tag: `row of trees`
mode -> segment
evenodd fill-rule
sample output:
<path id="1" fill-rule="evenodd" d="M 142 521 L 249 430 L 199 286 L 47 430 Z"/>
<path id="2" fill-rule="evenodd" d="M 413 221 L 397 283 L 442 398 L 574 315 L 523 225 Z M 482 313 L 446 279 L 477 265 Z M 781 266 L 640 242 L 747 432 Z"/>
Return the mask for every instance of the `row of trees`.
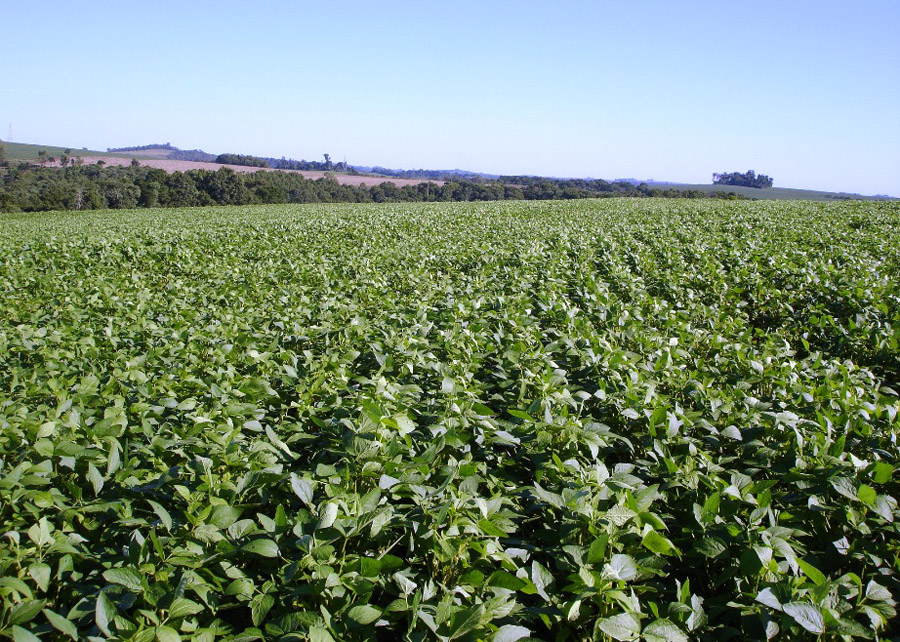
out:
<path id="1" fill-rule="evenodd" d="M 269 168 L 269 163 L 264 159 L 248 155 L 226 153 L 218 155 L 214 162 L 220 164 L 225 164 L 245 166 L 265 168 Z"/>
<path id="2" fill-rule="evenodd" d="M 224 167 L 216 171 L 194 170 L 169 174 L 162 170 L 133 163 L 130 167 L 70 164 L 66 167 L 39 167 L 26 163 L 9 163 L 0 179 L 0 212 L 152 207 L 179 207 L 265 203 L 485 201 L 515 199 L 564 199 L 623 196 L 662 196 L 692 198 L 727 195 L 694 191 L 656 190 L 644 185 L 598 181 L 556 180 L 514 177 L 516 182 L 493 181 L 487 182 L 449 181 L 441 185 L 426 183 L 401 187 L 389 182 L 373 186 L 339 184 L 333 176 L 311 181 L 299 174 L 283 172 L 260 172 L 241 174 Z"/>
<path id="3" fill-rule="evenodd" d="M 754 170 L 749 170 L 745 173 L 736 172 L 730 173 L 713 173 L 713 184 L 759 188 L 769 188 L 773 186 L 773 178 L 763 174 L 757 175 Z"/>

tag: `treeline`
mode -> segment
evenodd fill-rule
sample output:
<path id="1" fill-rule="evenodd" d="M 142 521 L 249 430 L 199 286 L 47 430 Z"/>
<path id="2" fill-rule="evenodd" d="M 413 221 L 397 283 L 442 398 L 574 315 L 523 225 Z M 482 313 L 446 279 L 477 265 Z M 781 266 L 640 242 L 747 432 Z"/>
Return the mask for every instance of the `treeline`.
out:
<path id="1" fill-rule="evenodd" d="M 765 174 L 756 175 L 755 170 L 749 170 L 745 173 L 736 172 L 730 173 L 713 173 L 713 183 L 722 185 L 739 186 L 758 188 L 769 188 L 773 186 L 773 179 Z"/>
<path id="2" fill-rule="evenodd" d="M 551 199 L 627 196 L 662 196 L 692 198 L 712 196 L 698 191 L 659 190 L 646 187 L 599 181 L 564 181 L 515 177 L 519 183 L 450 181 L 442 185 L 428 183 L 399 187 L 389 182 L 373 186 L 339 184 L 332 176 L 312 181 L 299 174 L 280 172 L 237 173 L 224 167 L 216 171 L 194 170 L 169 174 L 162 170 L 138 165 L 127 167 L 91 165 L 74 165 L 48 168 L 19 163 L 8 167 L 0 180 L 0 210 L 6 212 L 27 211 L 107 209 L 146 207 L 179 207 L 268 203 L 490 201 L 496 200 Z M 714 195 L 723 198 L 737 198 L 737 195 Z"/>
<path id="3" fill-rule="evenodd" d="M 263 159 L 249 155 L 233 154 L 221 154 L 216 157 L 214 162 L 220 164 L 225 164 L 245 166 L 265 168 L 269 168 L 269 163 Z"/>
<path id="4" fill-rule="evenodd" d="M 154 149 L 162 149 L 170 151 L 176 151 L 179 149 L 169 143 L 164 144 L 152 144 L 139 146 L 135 146 L 115 148 L 107 148 L 107 152 L 113 153 L 120 152 L 143 151 Z"/>

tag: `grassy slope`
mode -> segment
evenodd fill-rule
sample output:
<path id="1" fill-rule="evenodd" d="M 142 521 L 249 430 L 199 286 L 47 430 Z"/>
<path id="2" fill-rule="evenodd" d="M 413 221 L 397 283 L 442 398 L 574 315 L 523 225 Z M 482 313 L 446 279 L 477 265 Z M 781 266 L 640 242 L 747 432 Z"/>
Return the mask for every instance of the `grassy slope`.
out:
<path id="1" fill-rule="evenodd" d="M 21 161 L 37 161 L 39 150 L 45 150 L 49 156 L 58 157 L 69 149 L 71 156 L 95 156 L 124 157 L 143 159 L 155 158 L 159 157 L 142 153 L 115 153 L 72 147 L 68 148 L 55 146 L 8 142 L 4 141 L 0 143 L 5 148 L 7 159 Z"/>
<path id="2" fill-rule="evenodd" d="M 865 195 L 801 189 L 776 187 L 763 189 L 737 186 L 705 184 L 668 184 L 653 186 L 663 189 L 669 188 L 683 190 L 695 189 L 705 191 L 735 192 L 742 195 L 761 200 L 805 200 L 822 201 L 845 200 L 849 198 L 855 200 L 896 200 L 889 197 L 863 196 Z"/>

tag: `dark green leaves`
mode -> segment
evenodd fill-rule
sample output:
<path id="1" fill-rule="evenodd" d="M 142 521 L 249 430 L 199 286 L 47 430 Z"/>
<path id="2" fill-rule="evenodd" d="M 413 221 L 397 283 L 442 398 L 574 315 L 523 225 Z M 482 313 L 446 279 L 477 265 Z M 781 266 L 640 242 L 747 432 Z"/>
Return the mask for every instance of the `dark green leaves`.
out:
<path id="1" fill-rule="evenodd" d="M 885 635 L 897 616 L 897 546 L 898 332 L 900 208 L 895 204 L 723 203 L 650 200 L 605 202 L 253 208 L 129 213 L 12 215 L 0 227 L 0 505 L 5 506 L 0 544 L 0 638 L 111 637 L 137 640 L 339 640 L 365 637 L 509 641 L 534 638 L 656 640 Z"/>

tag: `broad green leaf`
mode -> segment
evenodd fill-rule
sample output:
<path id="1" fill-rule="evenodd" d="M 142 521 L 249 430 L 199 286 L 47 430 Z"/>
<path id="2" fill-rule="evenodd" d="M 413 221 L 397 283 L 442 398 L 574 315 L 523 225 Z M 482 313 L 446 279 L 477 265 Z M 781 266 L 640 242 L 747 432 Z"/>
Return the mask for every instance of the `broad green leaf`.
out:
<path id="1" fill-rule="evenodd" d="M 623 613 L 618 615 L 607 618 L 600 619 L 597 624 L 598 629 L 615 640 L 622 641 L 628 641 L 640 639 L 641 627 L 640 621 L 634 614 L 628 613 Z"/>
<path id="2" fill-rule="evenodd" d="M 156 639 L 160 642 L 181 642 L 182 639 L 178 632 L 173 628 L 165 625 L 156 626 L 155 634 L 156 632 Z"/>
<path id="3" fill-rule="evenodd" d="M 758 592 L 755 600 L 778 611 L 782 611 L 782 605 L 777 597 L 769 587 L 767 587 Z"/>
<path id="4" fill-rule="evenodd" d="M 377 620 L 381 615 L 381 611 L 367 604 L 352 607 L 347 613 L 347 617 L 360 625 L 367 625 Z"/>
<path id="5" fill-rule="evenodd" d="M 143 589 L 142 581 L 143 577 L 137 569 L 129 567 L 116 568 L 110 569 L 103 572 L 104 579 L 109 583 L 123 586 L 132 591 L 140 593 Z"/>
<path id="6" fill-rule="evenodd" d="M 652 552 L 661 555 L 678 555 L 679 551 L 672 544 L 667 538 L 655 531 L 648 531 L 642 539 L 642 545 Z"/>
<path id="7" fill-rule="evenodd" d="M 166 530 L 171 533 L 173 525 L 173 521 L 168 511 L 161 505 L 157 502 L 152 500 L 147 500 L 154 512 L 159 518 Z"/>
<path id="8" fill-rule="evenodd" d="M 262 557 L 271 558 L 279 557 L 279 549 L 277 544 L 273 540 L 264 538 L 255 539 L 243 545 L 240 550 L 258 555 Z"/>
<path id="9" fill-rule="evenodd" d="M 13 626 L 12 629 L 14 642 L 40 642 L 40 638 L 35 635 L 31 632 L 18 626 Z"/>
<path id="10" fill-rule="evenodd" d="M 95 496 L 99 495 L 104 485 L 104 481 L 103 477 L 96 467 L 91 463 L 89 463 L 87 475 L 88 479 L 92 485 Z"/>
<path id="11" fill-rule="evenodd" d="M 801 559 L 798 559 L 797 562 L 804 574 L 817 585 L 821 585 L 827 583 L 827 579 L 823 573 L 808 563 Z"/>
<path id="12" fill-rule="evenodd" d="M 251 603 L 251 618 L 254 626 L 259 627 L 264 622 L 267 615 L 275 603 L 274 597 L 270 594 L 257 596 Z"/>
<path id="13" fill-rule="evenodd" d="M 609 579 L 625 581 L 631 581 L 637 577 L 637 568 L 634 560 L 631 556 L 623 554 L 616 554 L 612 556 L 611 561 L 604 566 L 603 572 L 603 576 Z"/>
<path id="14" fill-rule="evenodd" d="M 321 517 L 318 524 L 317 529 L 321 529 L 330 528 L 335 523 L 338 513 L 339 508 L 337 504 L 333 502 L 328 502 L 321 511 Z"/>
<path id="15" fill-rule="evenodd" d="M 888 602 L 892 600 L 892 596 L 889 590 L 885 587 L 872 580 L 866 585 L 865 597 L 870 600 Z"/>
<path id="16" fill-rule="evenodd" d="M 648 642 L 689 642 L 688 636 L 672 622 L 667 619 L 658 619 L 645 626 L 642 632 L 642 638 Z"/>
<path id="17" fill-rule="evenodd" d="M 329 632 L 326 628 L 319 626 L 312 626 L 309 630 L 309 636 L 310 642 L 336 642 Z"/>
<path id="18" fill-rule="evenodd" d="M 791 617 L 806 630 L 812 633 L 819 634 L 824 633 L 825 628 L 824 617 L 820 608 L 810 603 L 791 602 L 783 605 L 783 611 Z"/>
<path id="19" fill-rule="evenodd" d="M 29 574 L 42 591 L 47 592 L 49 586 L 51 571 L 50 567 L 46 564 L 42 563 L 34 563 L 29 566 L 28 570 Z"/>
<path id="20" fill-rule="evenodd" d="M 885 484 L 889 482 L 894 472 L 894 467 L 885 462 L 879 462 L 875 464 L 873 478 L 876 484 Z"/>
<path id="21" fill-rule="evenodd" d="M 496 631 L 491 639 L 491 642 L 516 642 L 521 639 L 529 637 L 531 634 L 531 630 L 522 626 L 508 624 L 502 626 Z"/>
<path id="22" fill-rule="evenodd" d="M 550 598 L 546 590 L 554 583 L 554 577 L 545 567 L 535 560 L 532 564 L 531 573 L 531 579 L 535 586 L 538 594 L 546 601 L 549 602 Z"/>
<path id="23" fill-rule="evenodd" d="M 872 506 L 874 503 L 877 496 L 877 493 L 874 488 L 865 484 L 861 484 L 857 492 L 857 496 L 860 502 L 868 506 Z"/>
<path id="24" fill-rule="evenodd" d="M 20 625 L 30 622 L 44 607 L 47 602 L 46 600 L 31 600 L 17 604 L 10 609 L 7 621 L 7 625 Z"/>
<path id="25" fill-rule="evenodd" d="M 205 607 L 198 603 L 183 597 L 177 597 L 172 602 L 169 608 L 169 617 L 173 619 L 186 617 L 200 613 L 204 611 Z"/>
<path id="26" fill-rule="evenodd" d="M 208 519 L 208 523 L 222 529 L 228 528 L 238 520 L 243 511 L 239 508 L 227 505 L 218 505 L 213 508 Z"/>
<path id="27" fill-rule="evenodd" d="M 117 615 L 116 607 L 114 603 L 108 596 L 105 591 L 101 591 L 97 598 L 95 608 L 95 621 L 101 632 L 108 636 L 113 635 L 109 627 Z"/>
<path id="28" fill-rule="evenodd" d="M 449 634 L 449 640 L 457 639 L 474 630 L 478 627 L 484 614 L 484 605 L 479 604 L 455 615 Z"/>
<path id="29" fill-rule="evenodd" d="M 300 478 L 294 473 L 290 473 L 291 485 L 294 492 L 307 507 L 313 508 L 313 489 L 311 484 L 308 480 Z"/>
<path id="30" fill-rule="evenodd" d="M 721 538 L 713 537 L 704 537 L 695 544 L 695 550 L 708 558 L 714 558 L 728 551 L 727 546 Z"/>
<path id="31" fill-rule="evenodd" d="M 74 640 L 78 640 L 78 633 L 76 625 L 68 619 L 46 608 L 42 611 L 50 624 L 57 630 Z"/>

